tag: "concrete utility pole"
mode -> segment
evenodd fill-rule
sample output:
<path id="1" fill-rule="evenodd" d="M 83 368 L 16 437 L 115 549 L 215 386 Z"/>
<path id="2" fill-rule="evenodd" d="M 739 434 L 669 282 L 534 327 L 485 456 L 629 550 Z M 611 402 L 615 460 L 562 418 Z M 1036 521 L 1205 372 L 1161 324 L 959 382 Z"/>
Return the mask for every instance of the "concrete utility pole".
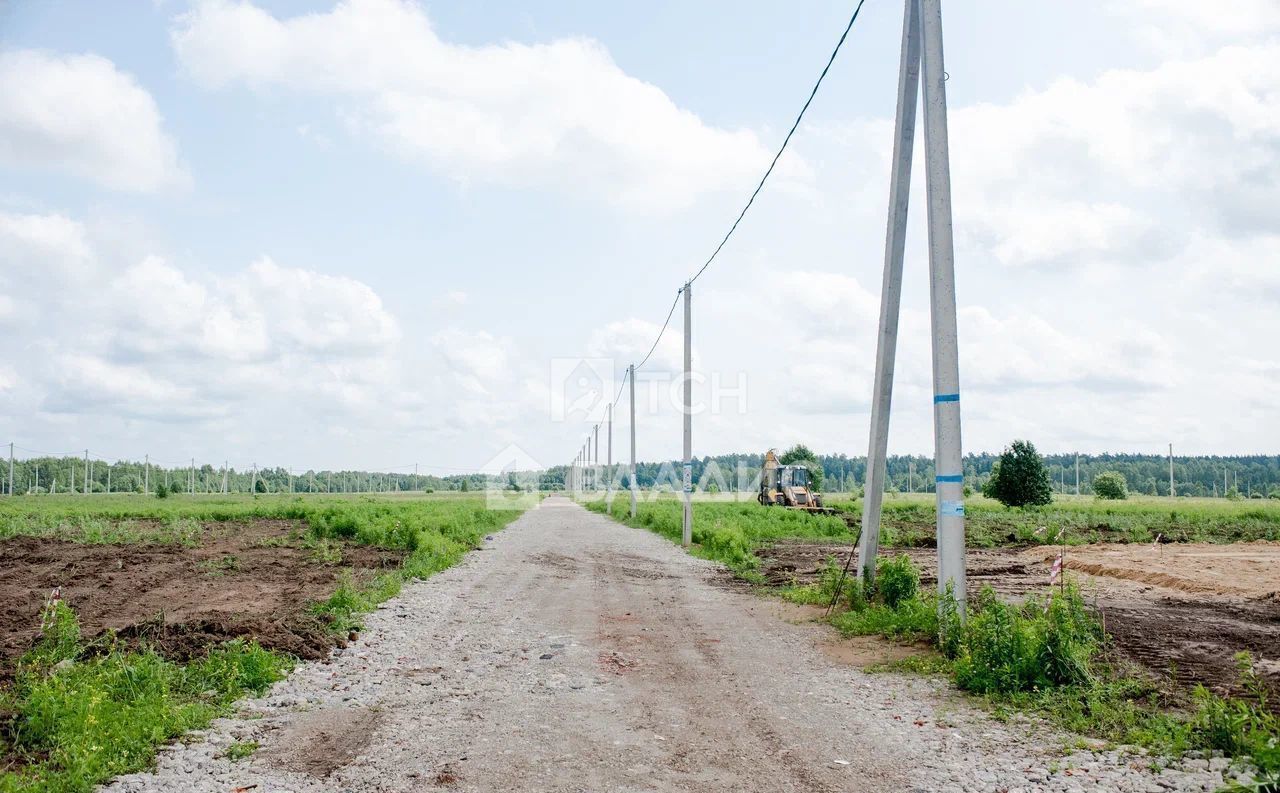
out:
<path id="1" fill-rule="evenodd" d="M 144 455 L 145 464 L 144 473 L 144 495 L 150 495 L 149 482 L 149 471 L 150 473 L 149 455 Z"/>
<path id="2" fill-rule="evenodd" d="M 902 273 L 908 212 L 917 101 L 919 90 L 920 39 L 918 0 L 906 0 L 905 5 L 886 240 L 884 266 L 867 464 L 864 486 L 862 526 L 858 552 L 860 577 L 865 581 L 873 580 L 878 549 L 882 503 L 885 486 L 887 446 L 901 296 Z"/>
<path id="3" fill-rule="evenodd" d="M 633 363 L 629 368 L 630 388 L 630 469 L 629 473 L 630 507 L 630 514 L 632 519 L 636 518 L 637 510 L 636 458 L 636 446 L 635 441 L 636 437 L 635 414 L 635 367 Z"/>
<path id="4" fill-rule="evenodd" d="M 249 492 L 251 493 L 256 493 L 256 462 L 252 464 L 251 485 Z"/>
<path id="5" fill-rule="evenodd" d="M 85 452 L 84 467 L 84 478 L 82 494 L 87 496 L 90 492 L 89 461 L 89 452 L 86 448 Z"/>
<path id="6" fill-rule="evenodd" d="M 1080 496 L 1080 465 L 1079 454 L 1076 454 L 1075 459 L 1075 495 Z"/>
<path id="7" fill-rule="evenodd" d="M 684 497 L 683 512 L 682 543 L 684 547 L 690 547 L 692 540 L 692 436 L 691 410 L 692 400 L 691 357 L 691 297 L 692 285 L 690 281 L 684 285 L 684 370 L 683 395 L 683 491 Z"/>
<path id="8" fill-rule="evenodd" d="M 593 461 L 593 489 L 599 491 L 600 470 L 599 461 L 599 433 L 600 425 L 596 424 L 593 429 L 594 442 Z"/>
<path id="9" fill-rule="evenodd" d="M 111 482 L 112 466 L 108 465 L 107 471 L 106 488 L 106 492 L 109 494 L 111 491 Z"/>
<path id="10" fill-rule="evenodd" d="M 612 496 L 612 404 L 608 404 L 606 413 L 607 431 L 606 466 L 605 474 L 606 488 L 606 503 L 611 510 Z"/>
<path id="11" fill-rule="evenodd" d="M 191 467 L 189 479 L 189 489 L 190 495 L 194 496 L 195 490 L 195 482 L 196 476 L 195 472 L 194 457 L 191 460 Z"/>
<path id="12" fill-rule="evenodd" d="M 9 460 L 8 483 L 8 495 L 11 496 L 14 494 L 14 443 L 10 441 L 9 448 Z"/>
<path id="13" fill-rule="evenodd" d="M 941 0 L 920 0 L 924 115 L 931 286 L 931 323 L 933 331 L 933 350 L 937 523 L 939 566 L 938 586 L 940 593 L 951 587 L 962 614 L 966 599 L 966 583 L 960 395 L 948 128 L 941 9 Z"/>
<path id="14" fill-rule="evenodd" d="M 917 83 L 922 81 L 924 117 L 934 397 L 935 465 L 939 593 L 951 588 L 963 614 L 966 599 L 963 482 L 954 261 L 947 113 L 940 0 L 906 0 L 901 60 L 884 277 L 867 481 L 859 571 L 867 579 L 873 574 L 878 542 L 888 423 L 901 287 L 901 262 L 910 177 L 910 159 L 914 138 L 914 112 Z"/>
<path id="15" fill-rule="evenodd" d="M 1174 477 L 1173 446 L 1171 442 L 1169 445 L 1169 481 L 1170 497 L 1176 497 Z"/>

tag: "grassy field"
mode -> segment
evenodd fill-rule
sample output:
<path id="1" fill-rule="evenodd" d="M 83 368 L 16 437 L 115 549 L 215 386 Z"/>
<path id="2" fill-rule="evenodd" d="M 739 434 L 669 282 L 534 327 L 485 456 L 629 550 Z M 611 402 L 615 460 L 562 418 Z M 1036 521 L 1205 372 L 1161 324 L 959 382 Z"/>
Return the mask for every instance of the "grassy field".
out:
<path id="1" fill-rule="evenodd" d="M 9 768 L 0 774 L 0 793 L 81 793 L 114 776 L 147 767 L 159 745 L 230 710 L 237 697 L 262 691 L 289 671 L 295 660 L 284 654 L 263 649 L 250 641 L 232 641 L 208 648 L 203 656 L 178 663 L 143 645 L 116 641 L 110 633 L 91 642 L 82 638 L 74 609 L 54 598 L 43 611 L 41 638 L 18 662 L 11 681 L 0 692 L 0 706 L 7 717 L 0 727 L 0 742 Z M 159 544 L 197 549 L 213 525 L 241 524 L 259 520 L 296 520 L 306 527 L 303 542 L 366 545 L 404 552 L 401 566 L 364 581 L 341 579 L 329 597 L 310 604 L 337 635 L 358 628 L 361 615 L 397 592 L 405 581 L 430 575 L 453 564 L 490 534 L 518 516 L 518 510 L 488 510 L 482 494 L 425 496 L 173 496 L 163 499 L 126 495 L 21 497 L 0 501 L 0 539 L 26 535 L 82 544 Z"/>
<path id="2" fill-rule="evenodd" d="M 834 563 L 818 583 L 775 592 L 797 602 L 825 605 L 835 599 L 842 605 L 829 619 L 845 635 L 877 635 L 897 641 L 930 643 L 938 652 L 901 670 L 948 674 L 957 686 L 982 698 L 1000 714 L 1012 709 L 1036 711 L 1068 730 L 1118 743 L 1143 745 L 1167 756 L 1198 749 L 1251 758 L 1265 778 L 1280 777 L 1280 721 L 1246 654 L 1238 660 L 1246 698 L 1221 698 L 1202 688 L 1180 692 L 1111 660 L 1101 626 L 1072 587 L 1029 597 L 1023 604 L 1001 602 L 989 591 L 971 594 L 969 619 L 958 621 L 947 599 L 919 587 L 919 573 L 905 556 L 882 558 L 876 589 L 865 592 L 860 581 L 842 580 Z M 1221 543 L 1280 539 L 1280 505 L 1274 502 L 1143 498 L 1119 503 L 1072 497 L 1035 510 L 1011 509 L 984 498 L 966 499 L 968 543 L 975 547 L 1050 543 L 1064 529 L 1066 543 L 1184 541 Z M 722 562 L 746 580 L 759 582 L 757 548 L 782 539 L 853 541 L 859 520 L 768 508 L 719 496 L 696 500 L 692 554 Z M 884 546 L 933 544 L 934 497 L 924 495 L 887 497 L 884 507 Z M 641 501 L 635 520 L 629 516 L 629 499 L 618 498 L 609 511 L 602 500 L 587 501 L 586 507 L 680 542 L 682 506 L 675 496 Z M 860 519 L 861 502 L 836 500 L 830 505 Z"/>
<path id="3" fill-rule="evenodd" d="M 1280 501 L 1142 497 L 1135 497 L 1122 501 L 1105 501 L 1085 496 L 1057 496 L 1052 504 L 1036 508 L 1010 508 L 985 497 L 975 496 L 965 499 L 967 543 L 972 547 L 1046 543 L 1061 533 L 1068 545 L 1101 542 L 1153 542 L 1158 535 L 1170 542 L 1236 542 L 1263 539 L 1280 541 Z M 916 546 L 934 544 L 935 502 L 933 494 L 892 494 L 883 501 L 883 523 L 886 529 L 882 545 Z M 828 505 L 861 518 L 862 501 L 832 498 Z"/>

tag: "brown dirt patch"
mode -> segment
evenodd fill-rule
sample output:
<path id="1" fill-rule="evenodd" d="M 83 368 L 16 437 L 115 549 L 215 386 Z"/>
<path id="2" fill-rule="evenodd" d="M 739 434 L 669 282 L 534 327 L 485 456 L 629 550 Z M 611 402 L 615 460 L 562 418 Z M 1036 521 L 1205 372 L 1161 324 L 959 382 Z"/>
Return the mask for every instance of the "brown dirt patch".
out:
<path id="1" fill-rule="evenodd" d="M 251 638 L 268 647 L 311 659 L 323 656 L 334 643 L 322 624 L 306 610 L 308 603 L 329 597 L 346 569 L 360 579 L 399 565 L 404 553 L 359 546 L 343 546 L 340 564 L 319 564 L 299 538 L 304 527 L 293 521 L 259 521 L 241 524 L 207 523 L 198 548 L 169 545 L 89 545 L 48 538 L 12 537 L 0 543 L 0 674 L 10 673 L 13 663 L 36 639 L 42 607 L 55 587 L 79 617 L 83 636 L 94 637 L 113 629 L 126 641 L 148 642 L 178 660 L 201 655 L 209 645 L 234 638 Z"/>
<path id="2" fill-rule="evenodd" d="M 1238 692 L 1235 653 L 1248 650 L 1257 659 L 1256 668 L 1267 685 L 1280 693 L 1280 577 L 1273 572 L 1280 566 L 1280 545 L 1266 541 L 1227 545 L 1167 544 L 1155 549 L 1148 545 L 1103 544 L 1068 547 L 1065 565 L 1077 575 L 1088 603 L 1097 610 L 1121 659 L 1136 662 L 1162 678 L 1170 678 L 1185 688 L 1200 683 L 1220 693 Z M 1046 592 L 1049 565 L 1058 551 L 1054 547 L 971 549 L 968 556 L 968 581 L 971 593 L 989 584 L 1003 600 L 1018 600 L 1030 592 Z M 783 542 L 759 551 L 765 579 L 774 586 L 816 581 L 828 557 L 835 556 L 843 563 L 851 547 L 846 544 Z M 884 554 L 906 553 L 922 569 L 922 586 L 936 586 L 936 552 L 933 548 L 885 549 Z"/>
<path id="3" fill-rule="evenodd" d="M 274 748 L 263 753 L 264 758 L 268 758 L 281 768 L 307 774 L 322 779 L 355 760 L 372 740 L 382 720 L 382 711 L 369 708 L 351 708 L 347 709 L 317 711 L 300 717 L 272 744 Z"/>
<path id="4" fill-rule="evenodd" d="M 1230 595 L 1253 599 L 1276 598 L 1280 593 L 1280 543 L 1259 541 L 1229 545 L 1180 543 L 1153 545 L 1141 544 L 1101 544 L 1068 548 L 1065 560 L 1066 567 L 1095 576 L 1134 581 L 1192 594 Z M 1040 563 L 1053 560 L 1058 552 L 1057 548 L 1040 547 L 1026 550 L 1022 555 Z"/>

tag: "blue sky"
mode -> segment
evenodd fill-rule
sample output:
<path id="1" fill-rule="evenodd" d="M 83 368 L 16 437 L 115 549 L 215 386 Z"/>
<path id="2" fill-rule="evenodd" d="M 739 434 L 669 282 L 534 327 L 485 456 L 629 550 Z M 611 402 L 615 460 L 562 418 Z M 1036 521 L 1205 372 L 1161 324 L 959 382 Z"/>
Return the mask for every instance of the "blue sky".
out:
<path id="1" fill-rule="evenodd" d="M 849 14 L 851 3 L 427 3 L 357 0 L 341 3 L 167 2 L 122 4 L 12 2 L 0 15 L 0 317 L 16 352 L 0 367 L 0 417 L 21 447 L 320 467 L 425 464 L 478 469 L 511 443 L 546 465 L 567 459 L 596 416 L 560 421 L 550 413 L 556 362 L 578 356 L 613 359 L 614 376 L 646 350 L 679 284 L 714 247 L 777 145 Z M 1280 383 L 1280 368 L 1261 340 L 1274 336 L 1280 230 L 1274 218 L 1280 118 L 1275 62 L 1280 16 L 1268 2 L 1242 0 L 1229 17 L 1184 0 L 1063 4 L 981 0 L 945 4 L 967 450 L 992 450 L 1025 435 L 1047 450 L 1158 450 L 1166 442 L 1199 453 L 1275 450 L 1280 426 L 1262 393 Z M 901 4 L 870 0 L 774 181 L 695 293 L 698 367 L 747 393 L 716 405 L 696 423 L 697 452 L 716 453 L 808 442 L 824 452 L 864 453 Z M 914 211 L 892 446 L 896 451 L 931 451 L 923 211 Z M 642 411 L 642 458 L 677 454 L 677 415 L 657 396 L 651 416 Z M 655 378 L 679 351 L 674 333 L 655 356 Z M 1205 410 L 1223 391 L 1235 395 L 1231 412 Z"/>

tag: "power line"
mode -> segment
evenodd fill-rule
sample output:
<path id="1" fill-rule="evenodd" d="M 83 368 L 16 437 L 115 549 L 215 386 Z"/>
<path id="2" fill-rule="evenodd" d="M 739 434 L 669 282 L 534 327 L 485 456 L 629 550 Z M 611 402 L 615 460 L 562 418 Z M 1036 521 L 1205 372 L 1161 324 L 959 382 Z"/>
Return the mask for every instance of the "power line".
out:
<path id="1" fill-rule="evenodd" d="M 687 283 L 695 282 L 718 255 L 732 235 L 762 189 L 788 145 L 828 73 L 858 16 L 865 0 L 859 0 L 858 4 L 804 104 L 780 147 L 763 176 L 743 208 L 724 237 L 708 259 Z"/>
<path id="2" fill-rule="evenodd" d="M 684 287 L 677 291 L 677 292 L 667 316 L 660 330 L 651 347 L 644 357 L 634 368 L 641 368 L 647 362 L 655 350 L 669 325 Z"/>
<path id="3" fill-rule="evenodd" d="M 767 169 L 739 214 L 723 238 L 710 256 L 686 284 L 691 284 L 698 279 L 719 254 L 735 231 L 772 173 L 814 99 L 858 17 L 865 0 L 859 0 L 848 22 L 796 118 Z M 653 354 L 670 324 L 684 287 L 681 287 L 677 292 L 664 322 L 652 345 L 642 360 L 631 370 L 642 368 Z M 616 406 L 621 397 L 622 387 L 612 404 Z"/>

